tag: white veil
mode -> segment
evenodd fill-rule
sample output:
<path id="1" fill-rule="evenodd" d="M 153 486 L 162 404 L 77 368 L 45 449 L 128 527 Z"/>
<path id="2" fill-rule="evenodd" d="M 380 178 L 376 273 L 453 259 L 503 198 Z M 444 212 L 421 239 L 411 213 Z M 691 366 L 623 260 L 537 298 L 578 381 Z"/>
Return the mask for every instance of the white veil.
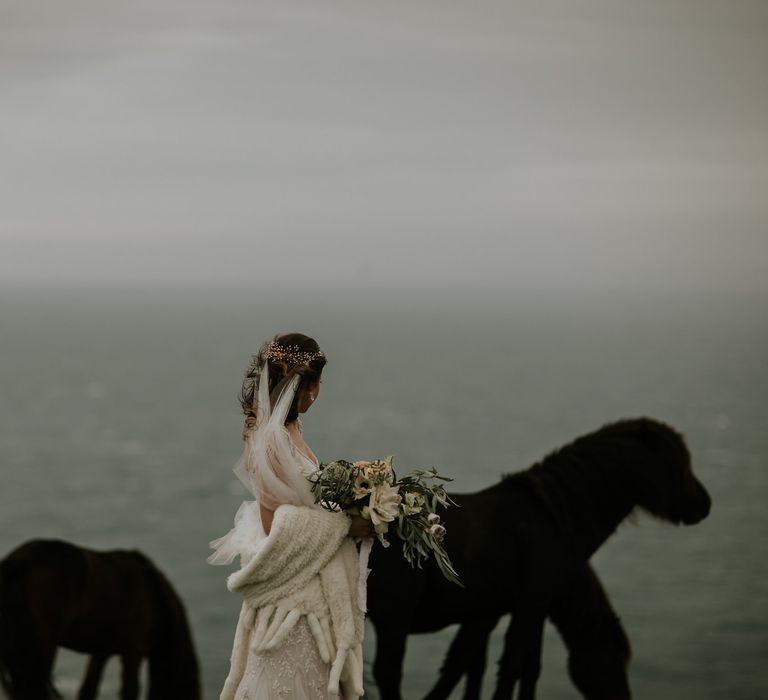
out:
<path id="1" fill-rule="evenodd" d="M 282 504 L 314 506 L 314 499 L 299 456 L 284 425 L 285 419 L 294 399 L 301 377 L 298 373 L 290 375 L 272 392 L 278 396 L 273 409 L 269 392 L 268 363 L 265 362 L 259 381 L 256 409 L 256 425 L 247 431 L 245 438 L 246 443 L 243 458 L 233 467 L 236 474 L 261 505 L 271 510 Z"/>
<path id="2" fill-rule="evenodd" d="M 216 551 L 206 560 L 212 564 L 228 564 L 238 555 L 246 555 L 264 535 L 261 525 L 259 504 L 272 511 L 282 504 L 314 507 L 315 502 L 301 457 L 296 449 L 284 424 L 302 377 L 295 373 L 289 374 L 275 389 L 271 394 L 277 397 L 273 407 L 269 389 L 268 362 L 265 361 L 259 378 L 257 398 L 255 403 L 256 425 L 246 430 L 244 454 L 233 467 L 234 472 L 256 500 L 243 502 L 237 512 L 234 527 L 228 534 L 209 543 Z"/>

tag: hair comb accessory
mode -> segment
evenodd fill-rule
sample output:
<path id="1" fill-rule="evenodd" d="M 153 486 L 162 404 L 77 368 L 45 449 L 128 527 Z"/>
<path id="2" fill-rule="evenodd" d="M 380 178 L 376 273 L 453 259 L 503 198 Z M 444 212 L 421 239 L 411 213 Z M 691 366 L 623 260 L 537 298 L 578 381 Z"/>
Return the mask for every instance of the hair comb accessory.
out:
<path id="1" fill-rule="evenodd" d="M 299 345 L 293 345 L 285 346 L 272 340 L 267 346 L 266 350 L 265 359 L 285 362 L 291 366 L 298 366 L 306 364 L 325 355 L 321 350 L 313 351 L 302 350 Z"/>

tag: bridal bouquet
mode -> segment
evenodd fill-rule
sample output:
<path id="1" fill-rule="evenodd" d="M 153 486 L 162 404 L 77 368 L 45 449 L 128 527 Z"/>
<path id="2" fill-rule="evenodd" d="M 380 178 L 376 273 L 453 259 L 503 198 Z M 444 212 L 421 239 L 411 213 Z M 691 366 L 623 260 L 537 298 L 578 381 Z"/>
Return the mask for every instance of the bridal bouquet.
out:
<path id="1" fill-rule="evenodd" d="M 438 474 L 436 470 L 425 471 L 419 470 L 398 479 L 392 467 L 393 456 L 383 460 L 348 462 L 342 459 L 322 465 L 309 477 L 316 502 L 329 510 L 339 510 L 371 520 L 382 546 L 389 546 L 386 536 L 391 525 L 403 542 L 403 554 L 411 566 L 420 566 L 432 554 L 446 579 L 462 585 L 442 544 L 446 531 L 436 510 L 440 506 L 447 507 L 451 502 L 444 488 L 437 482 L 452 480 Z"/>

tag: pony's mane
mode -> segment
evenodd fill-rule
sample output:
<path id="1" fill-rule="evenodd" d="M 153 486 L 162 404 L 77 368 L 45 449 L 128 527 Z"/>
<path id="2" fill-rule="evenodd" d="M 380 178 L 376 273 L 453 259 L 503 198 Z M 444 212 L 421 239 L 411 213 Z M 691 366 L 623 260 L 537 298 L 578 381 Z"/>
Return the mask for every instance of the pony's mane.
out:
<path id="1" fill-rule="evenodd" d="M 676 430 L 664 422 L 646 417 L 623 419 L 606 424 L 594 431 L 578 437 L 546 454 L 543 458 L 533 464 L 529 468 L 509 473 L 504 473 L 501 477 L 501 481 L 518 480 L 526 477 L 531 470 L 550 467 L 565 460 L 576 460 L 577 456 L 584 456 L 597 446 L 628 437 L 636 437 L 645 433 L 649 439 L 656 437 L 681 446 L 686 450 L 684 437 Z"/>

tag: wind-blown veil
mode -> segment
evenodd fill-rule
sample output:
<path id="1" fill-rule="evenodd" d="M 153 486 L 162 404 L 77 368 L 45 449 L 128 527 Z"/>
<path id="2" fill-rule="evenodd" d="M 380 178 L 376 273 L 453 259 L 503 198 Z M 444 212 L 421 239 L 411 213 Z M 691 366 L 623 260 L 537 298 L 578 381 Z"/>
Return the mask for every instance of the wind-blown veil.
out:
<path id="1" fill-rule="evenodd" d="M 284 424 L 301 380 L 299 373 L 289 373 L 269 395 L 269 363 L 265 360 L 259 378 L 255 408 L 256 418 L 255 425 L 246 431 L 244 454 L 233 467 L 233 471 L 256 500 L 243 502 L 237 512 L 233 529 L 229 533 L 209 543 L 216 551 L 206 560 L 212 564 L 230 564 L 238 555 L 247 557 L 256 543 L 265 537 L 261 524 L 259 504 L 271 510 L 283 504 L 313 507 L 315 503 L 301 458 L 294 446 Z"/>

